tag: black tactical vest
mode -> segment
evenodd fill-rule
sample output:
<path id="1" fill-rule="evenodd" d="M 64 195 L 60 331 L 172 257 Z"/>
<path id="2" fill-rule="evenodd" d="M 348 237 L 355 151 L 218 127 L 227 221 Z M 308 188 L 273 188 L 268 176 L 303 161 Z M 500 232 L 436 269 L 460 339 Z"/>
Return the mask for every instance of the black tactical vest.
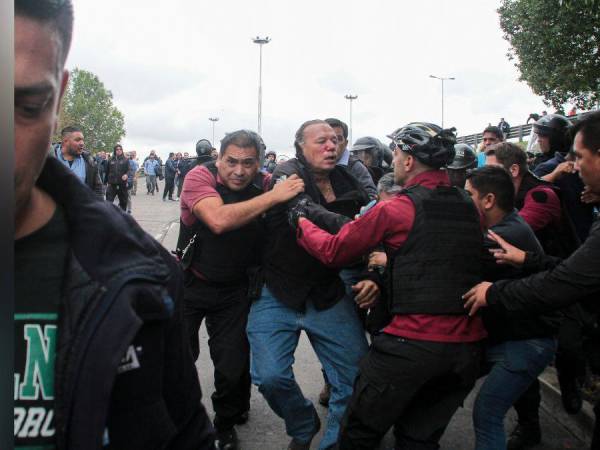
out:
<path id="1" fill-rule="evenodd" d="M 522 180 L 518 191 L 515 197 L 515 207 L 519 210 L 523 209 L 525 198 L 529 191 L 534 188 L 540 186 L 546 186 L 552 189 L 558 195 L 561 205 L 561 216 L 558 223 L 551 223 L 542 229 L 534 231 L 545 252 L 550 255 L 559 257 L 566 258 L 578 248 L 581 244 L 571 220 L 566 212 L 567 208 L 560 190 L 556 186 L 537 177 L 532 172 L 527 172 Z"/>
<path id="2" fill-rule="evenodd" d="M 219 235 L 215 234 L 203 223 L 198 218 L 192 227 L 186 227 L 181 221 L 178 248 L 183 250 L 193 236 L 194 240 L 189 251 L 193 254 L 184 256 L 184 261 L 189 260 L 189 266 L 208 280 L 216 283 L 245 282 L 248 277 L 248 269 L 259 265 L 261 248 L 263 244 L 264 234 L 261 218 L 257 218 L 244 226 Z M 243 191 L 233 191 L 218 182 L 216 189 L 225 204 L 232 204 L 249 200 L 263 193 L 263 175 L 259 172 L 251 183 Z M 214 162 L 203 164 L 217 180 L 217 169 Z"/>
<path id="3" fill-rule="evenodd" d="M 391 309 L 392 314 L 465 315 L 463 296 L 468 290 L 481 281 L 481 262 L 483 239 L 478 212 L 466 192 L 455 187 L 440 187 L 430 189 L 417 185 L 404 191 L 415 205 L 415 217 L 413 226 L 405 243 L 389 260 L 388 266 Z"/>

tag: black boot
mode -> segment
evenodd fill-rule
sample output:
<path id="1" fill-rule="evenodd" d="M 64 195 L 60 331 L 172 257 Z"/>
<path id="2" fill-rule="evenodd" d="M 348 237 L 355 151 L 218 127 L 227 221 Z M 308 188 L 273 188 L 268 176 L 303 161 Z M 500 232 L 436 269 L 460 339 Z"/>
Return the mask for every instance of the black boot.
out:
<path id="1" fill-rule="evenodd" d="M 536 445 L 541 442 L 541 431 L 539 423 L 532 423 L 524 425 L 520 424 L 517 425 L 511 434 L 507 443 L 507 450 L 519 450 L 528 448 Z"/>
<path id="2" fill-rule="evenodd" d="M 561 398 L 565 411 L 570 414 L 576 414 L 582 409 L 582 398 L 580 384 L 575 376 L 570 373 L 565 373 L 562 371 L 558 371 L 558 377 L 561 394 Z"/>

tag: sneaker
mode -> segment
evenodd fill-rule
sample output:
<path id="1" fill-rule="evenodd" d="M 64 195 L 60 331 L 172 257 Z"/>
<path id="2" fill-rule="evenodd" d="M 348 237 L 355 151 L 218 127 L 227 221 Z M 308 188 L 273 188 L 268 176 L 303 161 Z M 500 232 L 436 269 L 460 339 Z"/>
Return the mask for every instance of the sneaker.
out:
<path id="1" fill-rule="evenodd" d="M 166 198 L 163 197 L 162 200 L 164 202 L 166 202 Z"/>
<path id="2" fill-rule="evenodd" d="M 507 450 L 520 450 L 535 446 L 541 442 L 541 430 L 538 422 L 537 424 L 524 426 L 519 424 L 517 425 L 511 434 L 507 444 Z"/>
<path id="3" fill-rule="evenodd" d="M 328 407 L 331 391 L 331 386 L 329 383 L 325 383 L 320 393 L 319 392 L 318 400 L 319 404 L 325 407 Z"/>
<path id="4" fill-rule="evenodd" d="M 169 198 L 169 201 L 177 201 L 177 200 L 173 198 Z"/>
<path id="5" fill-rule="evenodd" d="M 230 428 L 232 429 L 221 431 L 217 430 L 216 438 L 215 443 L 217 449 L 222 450 L 237 450 L 239 445 L 237 434 L 234 428 Z"/>
<path id="6" fill-rule="evenodd" d="M 315 410 L 314 415 L 315 421 L 315 425 L 312 436 L 308 442 L 304 443 L 297 441 L 294 437 L 290 442 L 287 450 L 310 450 L 310 446 L 312 441 L 314 437 L 319 431 L 321 427 L 321 422 Z"/>

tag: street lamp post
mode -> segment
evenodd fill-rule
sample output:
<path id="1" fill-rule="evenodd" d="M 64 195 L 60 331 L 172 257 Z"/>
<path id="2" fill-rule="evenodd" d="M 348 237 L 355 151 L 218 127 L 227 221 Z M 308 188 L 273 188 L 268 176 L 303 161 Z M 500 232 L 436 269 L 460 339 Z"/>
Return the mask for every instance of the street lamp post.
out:
<path id="1" fill-rule="evenodd" d="M 441 96 L 441 126 L 443 129 L 444 125 L 444 81 L 449 80 L 455 80 L 455 78 L 453 77 L 440 77 L 433 75 L 429 75 L 430 79 L 431 78 L 437 79 L 441 81 L 441 87 L 442 91 Z"/>
<path id="2" fill-rule="evenodd" d="M 255 38 L 253 38 L 253 42 L 259 45 L 260 50 L 259 53 L 259 77 L 258 100 L 258 125 L 257 130 L 260 136 L 262 129 L 261 125 L 262 119 L 262 49 L 263 45 L 268 44 L 271 40 L 268 36 L 265 38 L 261 38 L 258 36 Z"/>
<path id="3" fill-rule="evenodd" d="M 217 117 L 209 117 L 209 121 L 213 122 L 212 123 L 212 140 L 211 142 L 214 147 L 215 145 L 215 123 L 220 119 Z"/>
<path id="4" fill-rule="evenodd" d="M 352 145 L 352 104 L 353 100 L 357 99 L 358 95 L 347 94 L 346 96 L 345 94 L 345 99 L 349 100 L 349 141 L 351 147 Z"/>

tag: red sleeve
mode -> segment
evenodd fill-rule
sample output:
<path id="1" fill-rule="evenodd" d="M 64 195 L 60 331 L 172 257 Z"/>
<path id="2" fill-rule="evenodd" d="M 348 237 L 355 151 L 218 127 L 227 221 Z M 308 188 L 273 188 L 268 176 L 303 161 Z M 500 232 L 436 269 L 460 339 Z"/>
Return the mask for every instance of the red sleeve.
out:
<path id="1" fill-rule="evenodd" d="M 519 214 L 531 227 L 535 231 L 542 229 L 551 223 L 560 221 L 561 211 L 560 201 L 554 190 L 546 186 L 539 186 L 530 190 L 526 195 L 523 206 L 519 212 Z"/>
<path id="2" fill-rule="evenodd" d="M 216 190 L 216 182 L 215 178 L 206 167 L 200 166 L 196 166 L 185 177 L 180 200 L 181 202 L 181 218 L 184 223 L 189 226 L 196 220 L 193 214 L 193 208 L 197 202 L 206 198 L 220 196 Z"/>
<path id="3" fill-rule="evenodd" d="M 269 191 L 270 183 L 272 178 L 272 174 L 270 173 L 265 173 L 263 177 L 263 190 L 264 192 L 268 192 Z"/>
<path id="4" fill-rule="evenodd" d="M 334 267 L 342 267 L 355 262 L 362 256 L 367 254 L 376 246 L 382 242 L 390 251 L 399 248 L 405 241 L 414 221 L 414 206 L 407 196 L 398 196 L 392 200 L 380 202 L 363 216 L 344 225 L 336 235 L 332 235 L 321 229 L 308 220 L 301 221 L 298 232 L 298 242 L 307 252 L 327 266 Z"/>

